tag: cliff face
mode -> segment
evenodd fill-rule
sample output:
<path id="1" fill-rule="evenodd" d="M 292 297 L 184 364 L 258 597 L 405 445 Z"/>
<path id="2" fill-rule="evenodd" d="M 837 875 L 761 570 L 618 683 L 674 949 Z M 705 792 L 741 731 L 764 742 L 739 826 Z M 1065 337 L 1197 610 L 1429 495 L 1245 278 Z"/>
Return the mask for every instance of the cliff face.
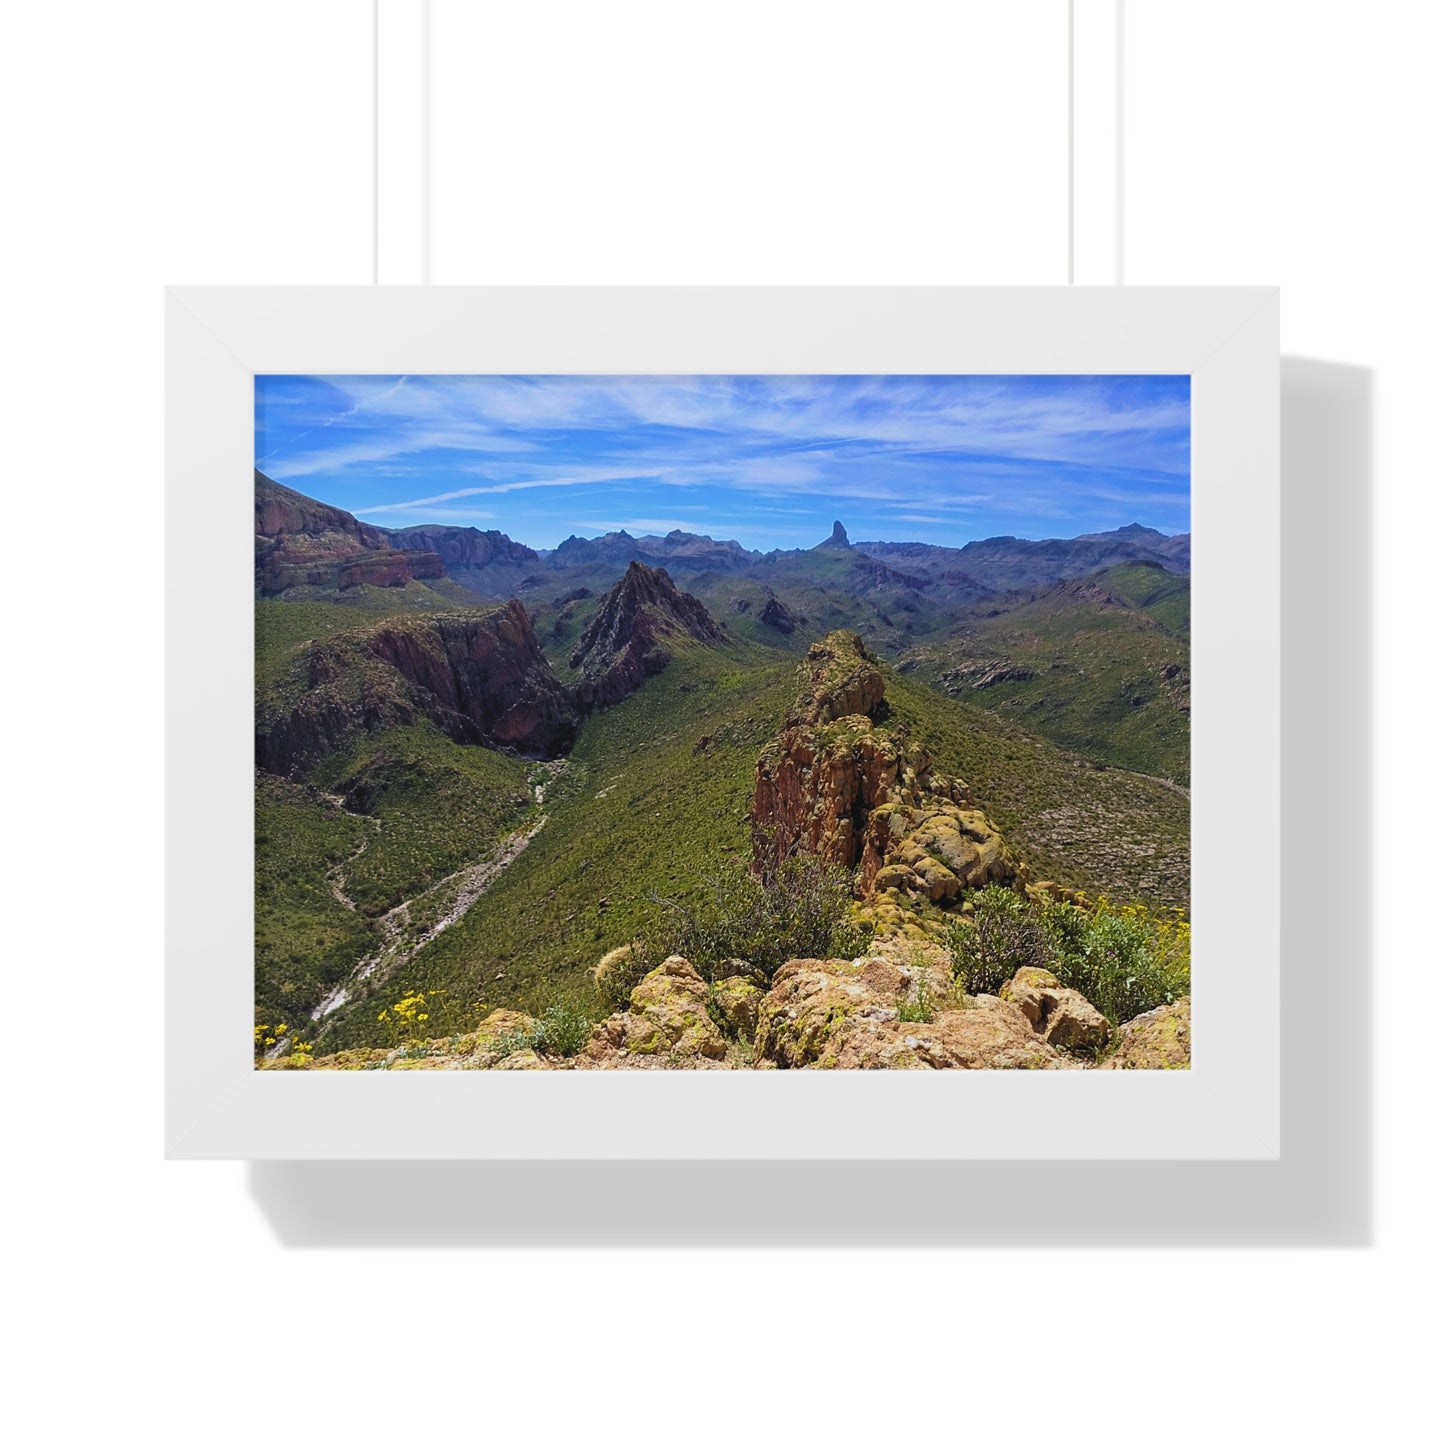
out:
<path id="1" fill-rule="evenodd" d="M 337 534 L 352 538 L 361 548 L 379 549 L 391 546 L 384 529 L 363 523 L 347 512 L 305 496 L 272 480 L 257 470 L 254 474 L 255 496 L 255 530 L 257 536 L 271 538 L 288 535 L 322 536 L 328 534 Z"/>
<path id="2" fill-rule="evenodd" d="M 388 531 L 386 535 L 391 546 L 413 552 L 435 553 L 446 568 L 482 568 L 500 564 L 519 566 L 538 563 L 538 554 L 531 548 L 516 542 L 500 531 L 483 531 L 470 527 L 425 525 Z"/>
<path id="3" fill-rule="evenodd" d="M 486 614 L 447 614 L 396 619 L 356 633 L 312 643 L 299 658 L 283 687 L 283 700 L 263 703 L 257 718 L 256 763 L 271 772 L 295 776 L 360 735 L 428 718 L 458 741 L 508 747 L 528 755 L 553 757 L 569 748 L 575 737 L 577 717 L 572 697 L 551 671 L 522 605 L 516 601 Z"/>
<path id="4" fill-rule="evenodd" d="M 255 471 L 255 579 L 258 595 L 274 596 L 300 585 L 344 590 L 360 585 L 397 588 L 413 580 L 434 580 L 446 575 L 442 558 L 431 553 L 398 550 L 387 531 L 359 521 L 349 513 L 294 492 Z"/>
<path id="5" fill-rule="evenodd" d="M 811 647 L 804 665 L 804 683 L 783 731 L 765 747 L 757 761 L 751 814 L 755 868 L 803 851 L 855 872 L 859 896 L 886 895 L 884 915 L 900 909 L 917 896 L 945 909 L 960 902 L 965 891 L 994 883 L 1024 883 L 1028 875 L 962 781 L 936 772 L 927 750 L 879 723 L 886 714 L 883 677 L 856 634 L 836 632 Z"/>
<path id="6" fill-rule="evenodd" d="M 639 688 L 646 677 L 661 671 L 671 659 L 665 639 L 688 637 L 708 643 L 727 642 L 727 635 L 697 598 L 678 589 L 665 570 L 633 561 L 622 579 L 609 592 L 587 626 L 569 663 L 584 674 L 576 689 L 579 706 L 585 710 L 612 705 Z"/>

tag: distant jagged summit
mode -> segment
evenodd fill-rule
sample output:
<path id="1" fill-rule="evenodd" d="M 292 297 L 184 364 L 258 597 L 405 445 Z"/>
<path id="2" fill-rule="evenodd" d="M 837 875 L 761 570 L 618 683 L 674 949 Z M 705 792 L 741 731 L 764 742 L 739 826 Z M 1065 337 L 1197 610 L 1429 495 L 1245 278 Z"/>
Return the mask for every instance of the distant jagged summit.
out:
<path id="1" fill-rule="evenodd" d="M 841 521 L 834 520 L 831 536 L 817 546 L 820 548 L 827 548 L 831 547 L 846 548 L 850 546 L 849 538 L 846 530 Z"/>
<path id="2" fill-rule="evenodd" d="M 686 636 L 704 642 L 726 642 L 729 638 L 699 599 L 679 589 L 665 570 L 634 560 L 603 600 L 582 635 L 569 663 L 584 674 L 577 690 L 580 705 L 586 709 L 613 704 L 637 689 L 645 678 L 661 671 L 672 658 L 662 640 Z"/>

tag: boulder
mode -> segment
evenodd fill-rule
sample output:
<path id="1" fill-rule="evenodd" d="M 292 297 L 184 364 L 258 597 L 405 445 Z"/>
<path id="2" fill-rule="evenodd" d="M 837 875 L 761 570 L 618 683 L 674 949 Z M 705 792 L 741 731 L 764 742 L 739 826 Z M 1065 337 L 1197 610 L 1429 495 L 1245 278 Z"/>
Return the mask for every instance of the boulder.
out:
<path id="1" fill-rule="evenodd" d="M 764 992 L 748 978 L 735 976 L 722 979 L 714 984 L 711 995 L 714 1013 L 723 1017 L 727 1031 L 744 1040 L 751 1040 L 756 1029 L 759 1004 Z"/>
<path id="2" fill-rule="evenodd" d="M 493 1067 L 496 1071 L 530 1070 L 548 1070 L 553 1066 L 531 1049 L 523 1049 L 512 1052 L 500 1059 Z"/>
<path id="3" fill-rule="evenodd" d="M 537 1028 L 537 1020 L 530 1015 L 510 1009 L 501 1008 L 492 1011 L 478 1027 L 475 1037 L 478 1045 L 483 1046 L 493 1042 L 505 1033 L 530 1033 Z"/>
<path id="4" fill-rule="evenodd" d="M 578 1058 L 582 1067 L 593 1065 L 610 1054 L 665 1056 L 672 1062 L 694 1058 L 721 1060 L 727 1052 L 727 1044 L 708 1011 L 709 987 L 687 960 L 675 954 L 647 974 L 632 991 L 629 1011 L 615 1014 L 599 1023 Z"/>
<path id="5" fill-rule="evenodd" d="M 1187 1069 L 1191 1067 L 1191 1000 L 1187 998 L 1158 1007 L 1121 1025 L 1116 1033 L 1116 1049 L 1100 1066 L 1107 1069 Z"/>
<path id="6" fill-rule="evenodd" d="M 758 1062 L 784 1068 L 886 1069 L 901 1068 L 1069 1068 L 1081 1066 L 1038 1034 L 1019 1006 L 993 997 L 961 998 L 951 993 L 945 969 L 933 957 L 911 966 L 897 963 L 899 955 L 875 955 L 859 960 L 793 960 L 783 966 L 760 1004 L 755 1046 Z M 899 1004 L 922 993 L 933 999 L 935 1013 L 925 1022 L 901 1022 Z"/>
<path id="7" fill-rule="evenodd" d="M 1108 1022 L 1081 993 L 1064 987 L 1052 973 L 1040 967 L 1022 967 L 1000 992 L 1000 998 L 1019 1007 L 1036 1032 L 1059 1049 L 1088 1050 L 1100 1048 L 1107 1043 L 1110 1033 Z"/>

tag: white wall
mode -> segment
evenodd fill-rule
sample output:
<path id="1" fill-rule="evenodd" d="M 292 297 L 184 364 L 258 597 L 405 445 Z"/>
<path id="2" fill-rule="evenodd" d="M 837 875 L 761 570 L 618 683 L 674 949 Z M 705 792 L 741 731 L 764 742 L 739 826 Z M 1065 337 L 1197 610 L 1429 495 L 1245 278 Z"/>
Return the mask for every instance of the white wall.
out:
<path id="1" fill-rule="evenodd" d="M 7 1098 L 10 1129 L 7 1349 L 34 1439 L 132 1431 L 168 1441 L 317 1431 L 559 1435 L 563 1429 L 702 1438 L 880 1437 L 999 1428 L 1096 1438 L 1405 1439 L 1430 1377 L 1427 1271 L 1438 1262 L 1438 1133 L 1432 986 L 1439 936 L 1422 925 L 1438 870 L 1435 667 L 1433 542 L 1440 532 L 1438 416 L 1440 302 L 1438 8 L 1406 4 L 1129 0 L 1125 15 L 1124 267 L 1127 282 L 1282 282 L 1285 352 L 1371 368 L 1376 405 L 1377 676 L 1339 675 L 1341 697 L 1379 686 L 1375 865 L 1356 845 L 1372 802 L 1354 773 L 1320 776 L 1339 801 L 1339 832 L 1318 839 L 1318 907 L 1344 917 L 1376 877 L 1375 1025 L 1362 957 L 1358 1027 L 1313 1041 L 1327 1056 L 1356 1057 L 1377 1028 L 1372 1244 L 1342 1248 L 845 1251 L 286 1249 L 251 1195 L 245 1165 L 160 1162 L 160 286 L 170 282 L 364 282 L 370 278 L 369 9 L 364 0 L 250 0 L 246 5 L 72 2 L 7 10 L 1 37 L 5 451 L 11 704 Z M 1063 0 L 985 3 L 472 6 L 433 0 L 432 270 L 435 280 L 1062 281 Z M 956 1202 L 924 1196 L 896 1201 L 897 1238 Z"/>

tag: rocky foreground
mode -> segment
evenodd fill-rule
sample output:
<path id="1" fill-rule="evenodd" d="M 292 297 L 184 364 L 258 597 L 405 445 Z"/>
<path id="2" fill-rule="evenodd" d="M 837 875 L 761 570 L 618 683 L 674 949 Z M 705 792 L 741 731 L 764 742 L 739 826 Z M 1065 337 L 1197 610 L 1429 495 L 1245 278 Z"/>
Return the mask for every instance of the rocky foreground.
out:
<path id="1" fill-rule="evenodd" d="M 266 1068 L 351 1069 L 1066 1069 L 1176 1069 L 1190 1066 L 1190 1000 L 1158 1008 L 1114 1030 L 1089 1001 L 1041 968 L 1022 968 L 998 995 L 959 993 L 942 949 L 913 941 L 884 941 L 855 959 L 794 959 L 765 982 L 737 960 L 727 975 L 709 985 L 686 959 L 674 955 L 647 974 L 631 992 L 629 1007 L 599 1022 L 573 1056 L 549 1049 L 546 1023 L 512 1010 L 495 1010 L 473 1033 L 414 1041 L 389 1049 L 354 1049 L 328 1056 L 288 1055 L 266 1062 Z"/>

